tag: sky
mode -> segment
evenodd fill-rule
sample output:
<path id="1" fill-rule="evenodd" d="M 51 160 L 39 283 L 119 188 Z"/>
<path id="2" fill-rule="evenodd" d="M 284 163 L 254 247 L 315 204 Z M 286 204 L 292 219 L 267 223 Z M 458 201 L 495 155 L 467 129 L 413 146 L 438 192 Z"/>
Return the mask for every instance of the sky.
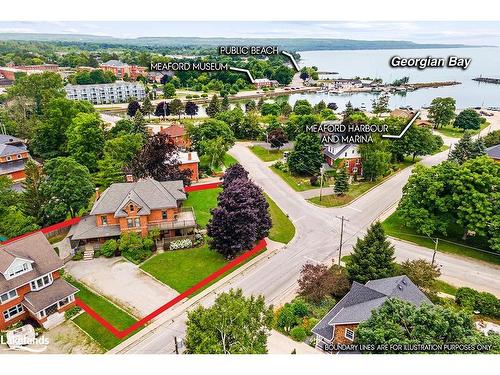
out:
<path id="1" fill-rule="evenodd" d="M 357 21 L 349 22 L 299 21 L 251 22 L 181 21 L 75 21 L 68 22 L 58 21 L 43 22 L 25 21 L 14 22 L 0 21 L 0 33 L 27 33 L 82 34 L 123 38 L 152 37 L 242 37 L 261 38 L 265 37 L 288 38 L 325 38 L 367 40 L 405 40 L 420 43 L 455 43 L 475 45 L 489 45 L 500 46 L 500 22 L 476 21 L 454 22 L 361 22 Z"/>

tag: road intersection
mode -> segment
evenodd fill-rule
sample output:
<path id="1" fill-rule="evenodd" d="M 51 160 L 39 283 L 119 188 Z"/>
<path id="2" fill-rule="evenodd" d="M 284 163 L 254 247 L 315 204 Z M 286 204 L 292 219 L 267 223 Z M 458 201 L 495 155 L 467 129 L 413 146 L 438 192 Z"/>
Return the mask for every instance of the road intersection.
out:
<path id="1" fill-rule="evenodd" d="M 167 312 L 156 322 L 118 346 L 111 352 L 130 353 L 173 353 L 174 336 L 180 337 L 184 336 L 188 310 L 198 304 L 209 306 L 218 294 L 233 288 L 242 288 L 245 294 L 263 294 L 269 304 L 281 304 L 289 296 L 295 292 L 301 268 L 306 262 L 317 262 L 329 264 L 338 257 L 340 221 L 335 217 L 342 215 L 349 219 L 344 225 L 343 254 L 349 254 L 358 237 L 363 235 L 370 224 L 394 209 L 402 194 L 402 189 L 411 173 L 411 167 L 405 169 L 345 207 L 333 208 L 318 207 L 308 202 L 297 192 L 290 188 L 287 184 L 252 153 L 244 143 L 238 143 L 229 151 L 247 170 L 251 179 L 265 191 L 290 218 L 296 227 L 296 234 L 292 241 L 281 249 L 273 252 L 252 266 L 240 271 L 228 282 L 218 283 L 217 287 L 193 304 L 183 304 Z M 500 267 L 477 261 L 448 254 L 439 253 L 435 259 L 441 267 L 442 279 L 453 284 L 473 287 L 500 295 L 497 280 Z M 396 250 L 396 261 L 423 258 L 430 259 L 433 255 L 431 250 L 406 242 L 393 240 Z M 447 150 L 438 154 L 424 158 L 421 162 L 426 165 L 436 165 L 447 158 Z"/>

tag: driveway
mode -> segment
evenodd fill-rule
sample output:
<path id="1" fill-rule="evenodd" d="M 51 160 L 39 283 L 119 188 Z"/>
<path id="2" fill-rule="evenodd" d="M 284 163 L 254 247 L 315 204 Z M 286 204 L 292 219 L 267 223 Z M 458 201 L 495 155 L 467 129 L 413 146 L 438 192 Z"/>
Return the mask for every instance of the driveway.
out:
<path id="1" fill-rule="evenodd" d="M 144 317 L 179 294 L 176 291 L 165 285 L 155 280 L 144 273 L 135 265 L 120 257 L 118 258 L 99 258 L 88 261 L 71 261 L 67 263 L 65 267 L 66 271 L 74 277 L 127 310 L 137 317 Z"/>

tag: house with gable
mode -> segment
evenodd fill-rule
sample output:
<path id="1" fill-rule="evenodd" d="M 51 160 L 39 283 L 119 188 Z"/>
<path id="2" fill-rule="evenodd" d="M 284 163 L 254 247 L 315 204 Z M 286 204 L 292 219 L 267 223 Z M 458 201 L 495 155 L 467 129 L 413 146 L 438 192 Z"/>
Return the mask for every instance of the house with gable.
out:
<path id="1" fill-rule="evenodd" d="M 40 232 L 35 233 L 0 246 L 0 330 L 4 330 L 16 322 L 30 318 L 45 328 L 50 328 L 64 321 L 64 312 L 75 305 L 75 295 L 79 290 L 61 278 L 62 261 L 57 255 L 45 236 Z"/>
<path id="2" fill-rule="evenodd" d="M 419 306 L 424 303 L 432 305 L 432 303 L 420 289 L 406 276 L 398 276 L 368 281 L 365 285 L 354 281 L 350 290 L 317 324 L 312 330 L 316 338 L 316 347 L 321 350 L 328 351 L 328 345 L 335 344 L 352 344 L 355 339 L 355 331 L 359 324 L 367 320 L 371 317 L 373 311 L 379 309 L 389 298 L 397 298 L 410 303 L 416 306 Z"/>
<path id="3" fill-rule="evenodd" d="M 91 244 L 97 248 L 107 240 L 119 238 L 122 233 L 133 232 L 146 236 L 152 228 L 160 229 L 160 239 L 168 242 L 174 239 L 189 238 L 194 235 L 194 230 L 196 226 L 195 215 L 192 208 L 183 208 L 182 204 L 186 197 L 182 180 L 160 182 L 149 178 L 134 182 L 116 183 L 107 188 L 97 199 L 89 215 L 81 219 L 79 223 L 71 228 L 69 235 L 72 245 L 77 246 Z"/>

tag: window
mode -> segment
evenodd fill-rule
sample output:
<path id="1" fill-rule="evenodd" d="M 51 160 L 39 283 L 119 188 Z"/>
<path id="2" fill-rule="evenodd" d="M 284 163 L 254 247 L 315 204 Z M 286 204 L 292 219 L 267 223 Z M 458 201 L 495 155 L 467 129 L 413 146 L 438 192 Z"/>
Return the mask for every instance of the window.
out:
<path id="1" fill-rule="evenodd" d="M 354 341 L 354 331 L 353 331 L 350 329 L 346 328 L 345 331 L 345 338 L 346 338 L 351 341 Z"/>
<path id="2" fill-rule="evenodd" d="M 140 221 L 139 217 L 135 217 L 137 218 L 128 218 L 127 221 L 127 227 L 129 228 L 140 227 Z"/>
<path id="3" fill-rule="evenodd" d="M 135 219 L 134 217 L 134 226 L 136 227 L 140 227 L 140 220 L 137 216 Z"/>
<path id="4" fill-rule="evenodd" d="M 11 277 L 18 275 L 27 271 L 30 270 L 28 263 L 24 263 L 22 264 L 12 268 L 11 269 L 8 276 Z"/>
<path id="5" fill-rule="evenodd" d="M 167 211 L 162 211 L 162 219 L 164 220 L 168 219 L 168 215 Z"/>
<path id="6" fill-rule="evenodd" d="M 107 225 L 108 223 L 107 221 L 107 217 L 105 216 L 101 216 L 101 219 L 102 225 Z"/>
<path id="7" fill-rule="evenodd" d="M 129 205 L 129 210 L 130 212 L 134 212 L 134 205 L 132 204 Z"/>
<path id="8" fill-rule="evenodd" d="M 12 157 L 11 156 L 7 156 L 6 159 L 7 161 L 11 161 L 12 159 Z"/>
<path id="9" fill-rule="evenodd" d="M 31 289 L 32 291 L 36 291 L 41 289 L 51 284 L 53 280 L 52 275 L 53 274 L 49 274 L 44 276 L 30 282 Z"/>
<path id="10" fill-rule="evenodd" d="M 347 152 L 345 152 L 345 157 L 347 157 Z"/>
<path id="11" fill-rule="evenodd" d="M 132 228 L 133 226 L 133 219 L 129 219 L 131 218 L 127 219 L 127 226 L 128 228 Z"/>
<path id="12" fill-rule="evenodd" d="M 0 296 L 0 303 L 4 303 L 17 297 L 18 295 L 16 290 L 12 290 L 12 291 L 7 292 L 1 295 Z"/>
<path id="13" fill-rule="evenodd" d="M 3 312 L 4 320 L 6 321 L 11 319 L 16 316 L 20 314 L 24 311 L 22 304 L 19 304 Z"/>

